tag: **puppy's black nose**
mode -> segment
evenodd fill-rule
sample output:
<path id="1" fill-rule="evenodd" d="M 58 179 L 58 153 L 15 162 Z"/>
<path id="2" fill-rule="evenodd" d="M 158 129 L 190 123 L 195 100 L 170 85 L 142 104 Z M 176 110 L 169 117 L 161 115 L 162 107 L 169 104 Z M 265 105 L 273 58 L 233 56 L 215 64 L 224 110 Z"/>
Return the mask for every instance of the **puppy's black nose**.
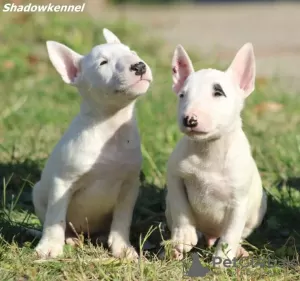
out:
<path id="1" fill-rule="evenodd" d="M 130 66 L 130 71 L 135 71 L 135 75 L 140 76 L 141 76 L 146 73 L 146 67 L 145 63 L 141 62 L 139 62 Z"/>
<path id="2" fill-rule="evenodd" d="M 198 124 L 197 117 L 194 115 L 190 116 L 185 116 L 183 119 L 183 124 L 185 127 L 192 128 L 196 127 Z"/>

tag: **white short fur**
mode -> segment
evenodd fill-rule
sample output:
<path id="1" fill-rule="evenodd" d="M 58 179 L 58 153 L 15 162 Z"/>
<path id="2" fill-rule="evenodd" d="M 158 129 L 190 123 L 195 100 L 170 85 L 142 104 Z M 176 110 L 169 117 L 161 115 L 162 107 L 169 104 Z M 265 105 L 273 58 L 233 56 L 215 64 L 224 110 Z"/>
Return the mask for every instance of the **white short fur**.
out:
<path id="1" fill-rule="evenodd" d="M 183 47 L 179 45 L 175 51 L 172 64 L 173 74 L 173 89 L 178 96 L 178 120 L 180 129 L 185 135 L 179 142 L 170 157 L 167 166 L 167 183 L 166 214 L 167 222 L 172 234 L 171 239 L 174 244 L 176 256 L 181 259 L 182 253 L 190 251 L 192 247 L 196 245 L 198 240 L 197 230 L 203 234 L 209 246 L 213 245 L 215 240 L 220 238 L 213 256 L 234 259 L 241 251 L 240 242 L 250 234 L 261 223 L 267 208 L 266 196 L 262 188 L 262 182 L 247 139 L 243 131 L 240 115 L 245 99 L 254 90 L 255 80 L 255 60 L 252 44 L 247 43 L 239 50 L 229 68 L 224 72 L 213 69 L 206 69 L 194 72 L 191 61 Z M 184 118 L 194 117 L 197 121 L 192 127 L 185 126 Z M 222 245 L 228 245 L 224 253 Z"/>
<path id="2" fill-rule="evenodd" d="M 95 47 L 85 56 L 80 55 L 64 45 L 53 41 L 47 41 L 47 47 L 50 59 L 52 63 L 65 82 L 76 87 L 82 98 L 80 111 L 51 154 L 42 173 L 40 181 L 33 187 L 33 201 L 36 213 L 43 225 L 42 237 L 36 248 L 39 258 L 56 257 L 63 254 L 63 246 L 67 237 L 73 234 L 68 226 L 70 221 L 77 231 L 91 234 L 100 232 L 109 234 L 108 243 L 114 257 L 131 257 L 136 258 L 137 254 L 129 242 L 129 232 L 133 210 L 139 190 L 139 173 L 141 168 L 142 158 L 140 147 L 140 140 L 134 112 L 134 107 L 136 98 L 147 91 L 152 79 L 151 69 L 140 59 L 138 55 L 127 46 L 122 44 L 116 36 L 108 30 L 104 28 L 103 33 L 107 43 Z M 130 67 L 140 62 L 144 63 L 144 72 L 141 76 Z"/>

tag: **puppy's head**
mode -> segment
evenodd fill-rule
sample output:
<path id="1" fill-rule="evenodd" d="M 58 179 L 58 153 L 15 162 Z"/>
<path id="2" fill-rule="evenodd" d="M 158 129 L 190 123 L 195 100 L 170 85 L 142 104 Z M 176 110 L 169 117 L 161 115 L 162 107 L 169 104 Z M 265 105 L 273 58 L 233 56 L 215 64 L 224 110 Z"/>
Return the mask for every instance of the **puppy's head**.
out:
<path id="1" fill-rule="evenodd" d="M 230 66 L 225 72 L 213 69 L 204 69 L 195 72 L 191 61 L 188 55 L 182 46 L 177 46 L 174 54 L 172 63 L 173 79 L 173 91 L 177 94 L 179 102 L 178 115 L 178 119 L 180 130 L 191 138 L 198 140 L 205 140 L 219 137 L 228 132 L 240 121 L 240 113 L 242 109 L 245 98 L 253 92 L 255 85 L 255 61 L 252 43 L 247 43 L 238 51 Z"/>
<path id="2" fill-rule="evenodd" d="M 109 30 L 103 28 L 103 34 L 106 40 L 107 44 L 98 45 L 93 48 L 90 53 L 84 56 L 77 53 L 66 46 L 60 43 L 52 41 L 47 41 L 47 48 L 50 60 L 65 82 L 78 88 L 82 96 L 90 99 L 94 102 L 100 102 L 101 104 L 110 103 L 120 103 L 135 99 L 139 95 L 143 94 L 147 91 L 152 80 L 152 72 L 148 65 L 133 51 L 127 46 L 121 43 L 119 39 Z"/>

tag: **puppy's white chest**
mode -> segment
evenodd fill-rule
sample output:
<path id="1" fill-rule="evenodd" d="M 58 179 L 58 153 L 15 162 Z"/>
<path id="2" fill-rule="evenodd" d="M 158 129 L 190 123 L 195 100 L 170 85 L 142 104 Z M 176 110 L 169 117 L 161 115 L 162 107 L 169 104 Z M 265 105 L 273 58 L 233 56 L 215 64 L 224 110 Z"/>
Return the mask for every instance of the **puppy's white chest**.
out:
<path id="1" fill-rule="evenodd" d="M 232 192 L 229 180 L 223 163 L 216 156 L 216 159 L 212 159 L 202 158 L 198 156 L 194 155 L 182 161 L 179 167 L 183 178 L 189 200 L 194 209 L 201 209 L 203 204 L 207 205 L 211 204 L 220 205 L 226 204 L 227 201 L 230 200 Z"/>
<path id="2" fill-rule="evenodd" d="M 214 237 L 218 237 L 220 235 L 222 222 L 223 222 L 227 207 L 231 199 L 232 190 L 222 162 L 217 162 L 213 159 L 202 158 L 198 156 L 194 155 L 183 160 L 179 165 L 180 174 L 186 190 L 187 198 L 195 216 L 197 227 L 201 232 Z"/>

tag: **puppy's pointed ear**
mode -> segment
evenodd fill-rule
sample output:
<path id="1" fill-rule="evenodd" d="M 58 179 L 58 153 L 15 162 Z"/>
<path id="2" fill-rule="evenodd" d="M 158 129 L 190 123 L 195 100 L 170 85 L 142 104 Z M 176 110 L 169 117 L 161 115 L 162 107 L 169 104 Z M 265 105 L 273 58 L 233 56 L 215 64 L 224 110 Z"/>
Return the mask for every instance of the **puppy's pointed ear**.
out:
<path id="1" fill-rule="evenodd" d="M 233 76 L 234 82 L 238 84 L 239 88 L 243 91 L 246 97 L 250 95 L 254 91 L 255 87 L 256 65 L 254 52 L 252 43 L 246 43 L 237 53 L 227 71 Z"/>
<path id="2" fill-rule="evenodd" d="M 61 76 L 64 82 L 68 84 L 75 85 L 80 73 L 80 61 L 83 56 L 77 53 L 63 44 L 53 41 L 47 41 L 46 44 L 48 53 L 50 60 L 57 71 Z"/>
<path id="3" fill-rule="evenodd" d="M 178 45 L 175 50 L 174 53 L 172 61 L 172 72 L 173 84 L 172 88 L 175 93 L 178 94 L 184 83 L 190 74 L 194 72 L 194 69 L 191 61 L 187 53 L 184 48 L 180 45 Z"/>
<path id="4" fill-rule="evenodd" d="M 106 40 L 107 43 L 114 43 L 118 44 L 121 43 L 121 42 L 117 36 L 109 30 L 105 28 L 103 30 L 103 35 Z"/>

